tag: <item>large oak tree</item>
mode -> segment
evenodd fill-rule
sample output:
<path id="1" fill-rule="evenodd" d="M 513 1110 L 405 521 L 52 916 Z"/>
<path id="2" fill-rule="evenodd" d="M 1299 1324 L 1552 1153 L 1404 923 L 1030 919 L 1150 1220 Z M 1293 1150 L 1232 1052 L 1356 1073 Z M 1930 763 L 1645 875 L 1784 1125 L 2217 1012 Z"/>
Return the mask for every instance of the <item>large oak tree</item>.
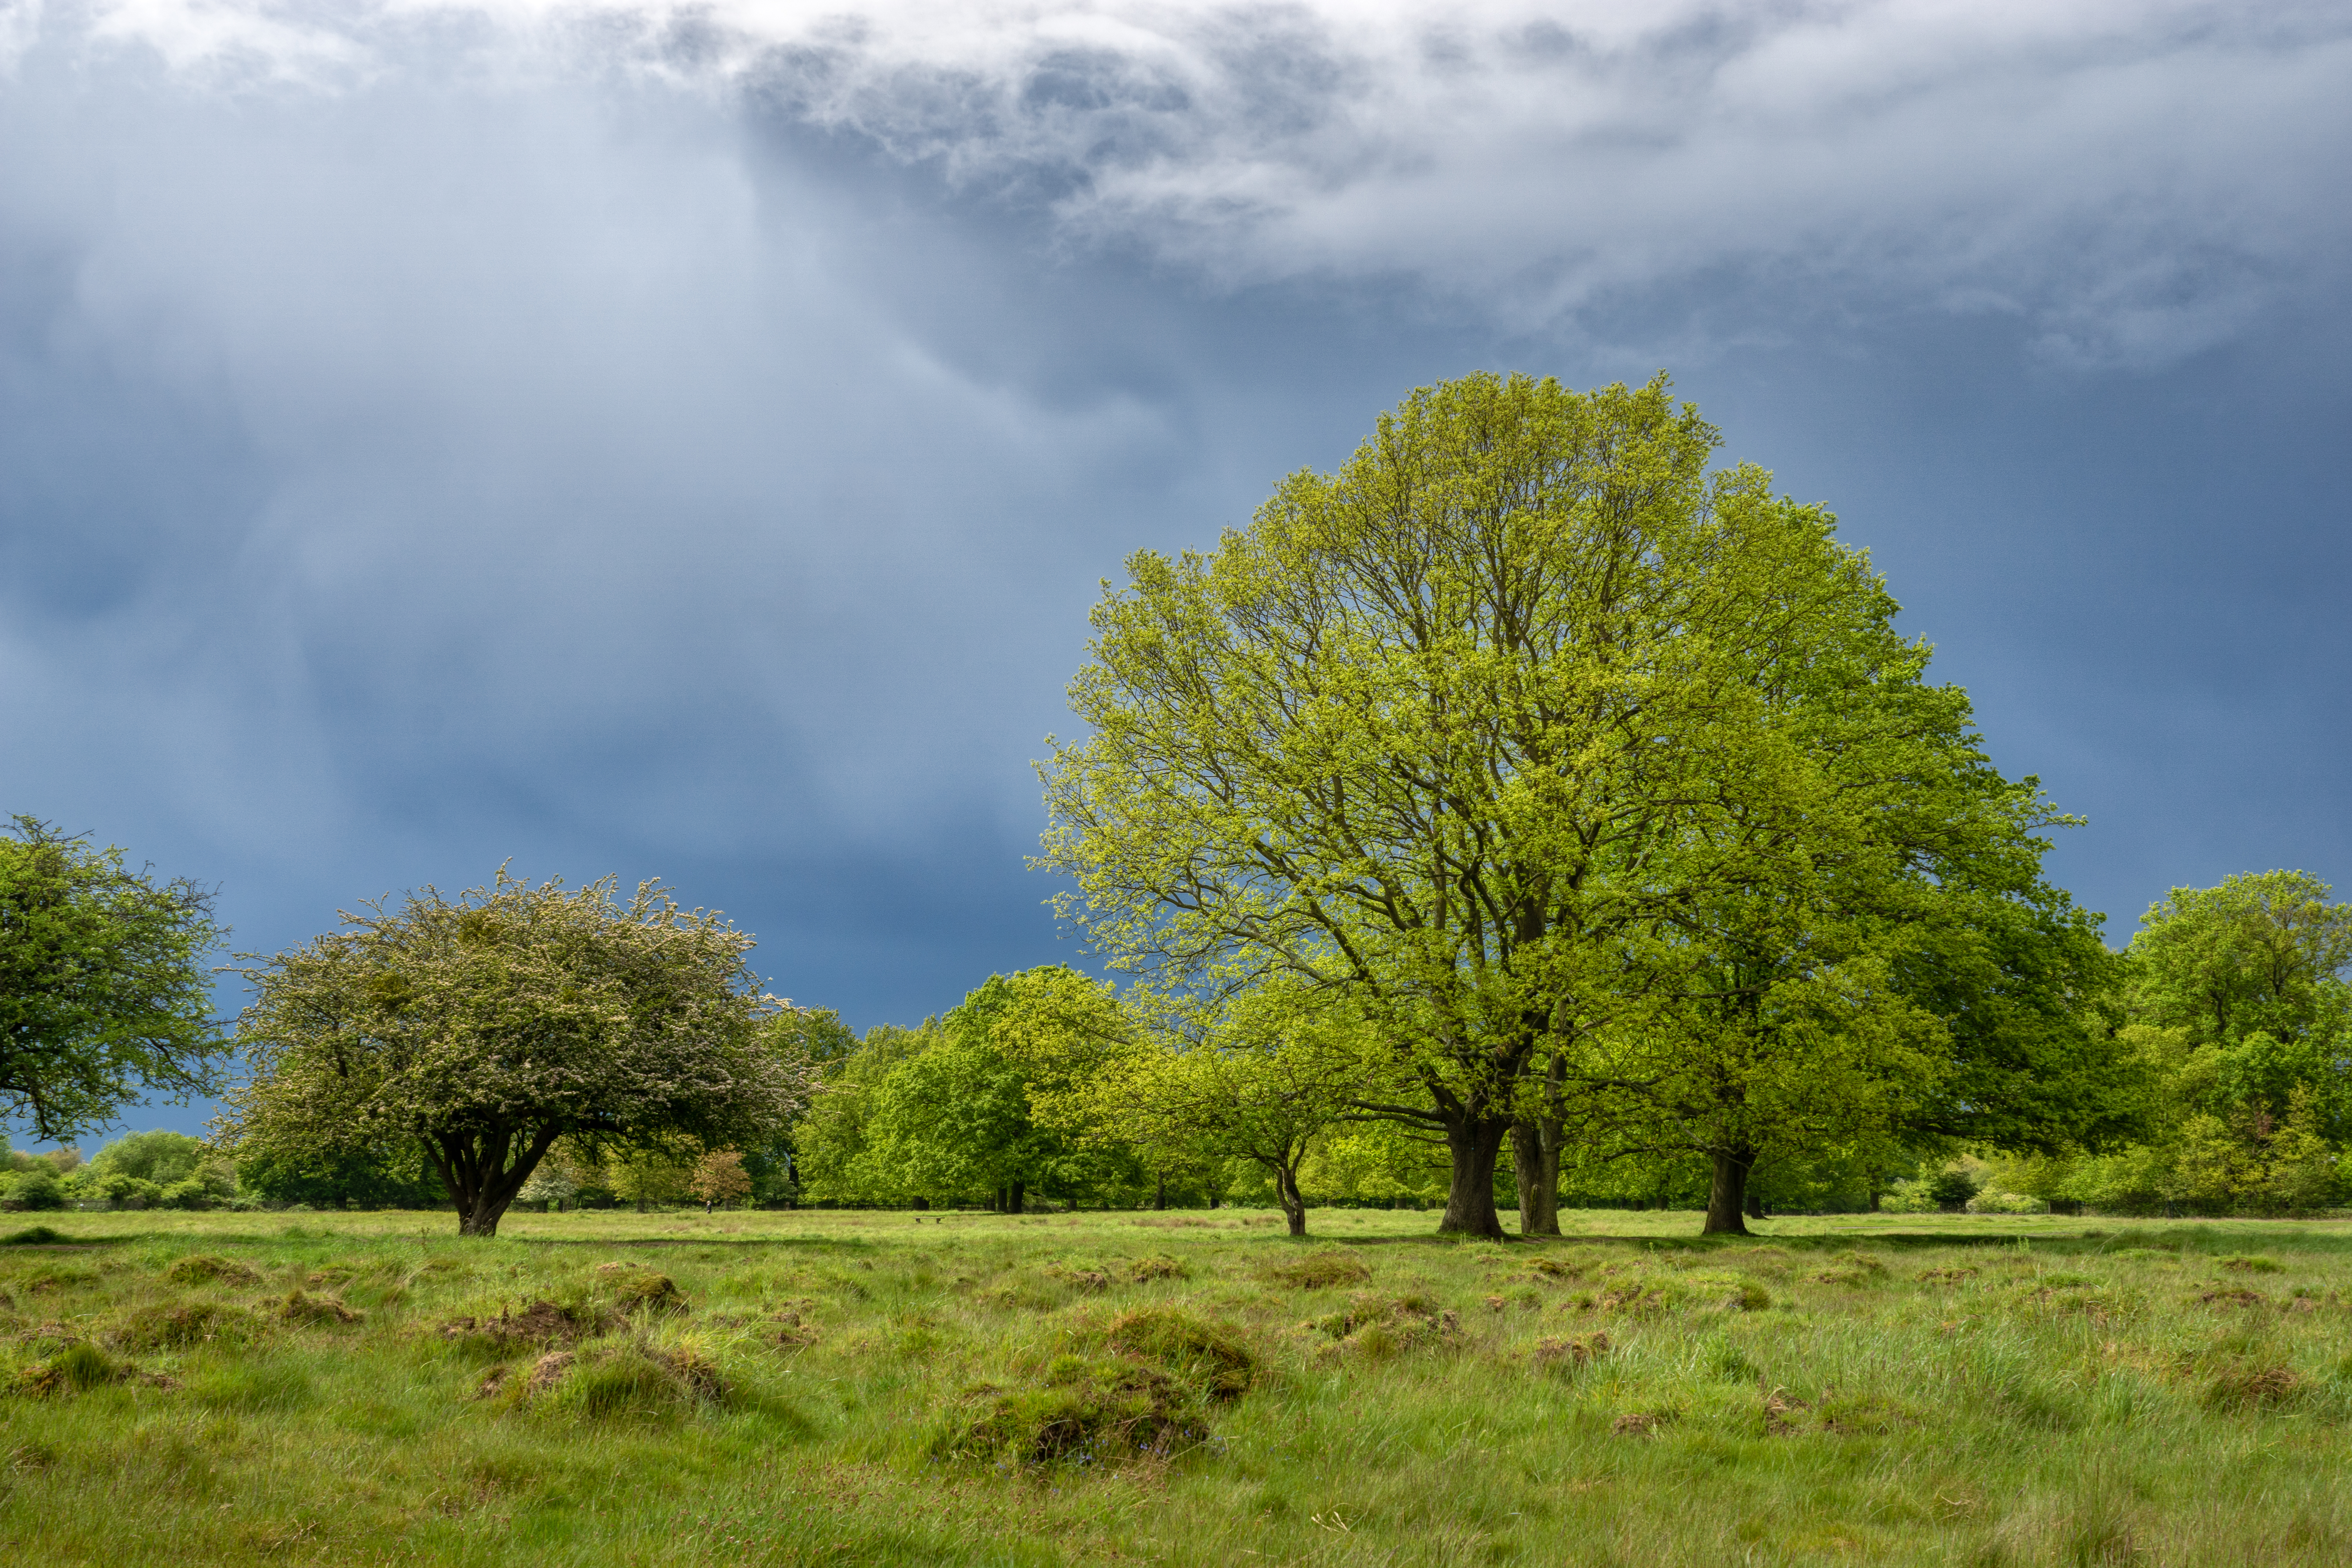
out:
<path id="1" fill-rule="evenodd" d="M 1094 613 L 1093 657 L 1070 690 L 1087 735 L 1056 750 L 1043 770 L 1053 819 L 1040 862 L 1076 881 L 1065 908 L 1115 965 L 1206 994 L 1274 982 L 1323 994 L 1373 1029 L 1412 1094 L 1361 1096 L 1353 1108 L 1443 1134 L 1453 1159 L 1444 1230 L 1500 1234 L 1491 1190 L 1500 1144 L 1516 1122 L 1560 1119 L 1560 1054 L 1593 1038 L 1679 1038 L 1714 954 L 1692 931 L 1707 911 L 1770 905 L 1842 858 L 1881 855 L 1878 796 L 1855 790 L 1843 757 L 1864 735 L 1824 746 L 1824 715 L 1849 711 L 1909 721 L 1885 690 L 1916 688 L 1926 653 L 1894 632 L 1895 605 L 1862 554 L 1837 544 L 1829 515 L 1775 496 L 1759 468 L 1707 469 L 1717 436 L 1664 382 L 1577 395 L 1549 381 L 1478 374 L 1413 394 L 1335 474 L 1294 473 L 1254 519 L 1208 554 L 1139 554 Z"/>

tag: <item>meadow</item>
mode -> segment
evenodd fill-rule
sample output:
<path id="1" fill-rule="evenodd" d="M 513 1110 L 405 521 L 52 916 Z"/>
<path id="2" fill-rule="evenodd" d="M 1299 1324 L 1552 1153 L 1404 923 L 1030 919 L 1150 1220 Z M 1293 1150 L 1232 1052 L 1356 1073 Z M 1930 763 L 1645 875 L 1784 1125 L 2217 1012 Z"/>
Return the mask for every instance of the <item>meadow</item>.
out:
<path id="1" fill-rule="evenodd" d="M 1317 1237 L 1293 1243 L 1270 1213 L 997 1215 L 796 1212 L 513 1215 L 496 1240 L 460 1240 L 446 1214 L 113 1213 L 5 1216 L 0 1273 L 0 1552 L 25 1564 L 273 1562 L 513 1563 L 2341 1563 L 2352 1543 L 2352 1226 L 1916 1215 L 1770 1220 L 1755 1239 L 1701 1243 L 1695 1214 L 1571 1213 L 1558 1241 L 1442 1241 L 1427 1214 L 1316 1211 Z"/>

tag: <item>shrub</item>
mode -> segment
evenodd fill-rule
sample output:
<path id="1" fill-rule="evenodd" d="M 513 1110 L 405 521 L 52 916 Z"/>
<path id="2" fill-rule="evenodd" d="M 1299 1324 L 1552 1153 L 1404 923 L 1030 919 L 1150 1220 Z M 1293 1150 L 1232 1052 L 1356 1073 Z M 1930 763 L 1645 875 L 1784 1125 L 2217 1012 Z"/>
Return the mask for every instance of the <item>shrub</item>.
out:
<path id="1" fill-rule="evenodd" d="M 56 1173 L 45 1165 L 37 1165 L 31 1169 L 16 1174 L 0 1193 L 0 1204 L 10 1209 L 27 1211 L 53 1211 L 64 1208 L 66 1200 Z"/>
<path id="2" fill-rule="evenodd" d="M 1978 1193 L 1964 1202 L 1965 1212 L 1979 1215 L 2037 1215 L 2050 1213 L 2050 1205 L 2042 1199 L 2021 1194 L 1988 1190 Z"/>
<path id="3" fill-rule="evenodd" d="M 1948 1212 L 1961 1211 L 1976 1194 L 1979 1189 L 1977 1179 L 1965 1169 L 1954 1167 L 1937 1173 L 1927 1182 L 1927 1194 L 1938 1209 Z"/>
<path id="4" fill-rule="evenodd" d="M 192 1176 L 164 1187 L 160 1194 L 163 1205 L 185 1210 L 203 1210 L 215 1206 L 218 1200 L 210 1187 L 201 1179 Z"/>

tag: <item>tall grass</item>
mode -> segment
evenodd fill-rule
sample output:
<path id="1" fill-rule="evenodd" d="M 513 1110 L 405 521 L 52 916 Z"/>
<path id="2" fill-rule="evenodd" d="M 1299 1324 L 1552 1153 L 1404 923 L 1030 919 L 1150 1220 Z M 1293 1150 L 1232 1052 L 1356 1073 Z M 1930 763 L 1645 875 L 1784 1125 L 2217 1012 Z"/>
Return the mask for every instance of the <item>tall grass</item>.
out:
<path id="1" fill-rule="evenodd" d="M 1574 1214 L 1559 1242 L 1452 1244 L 1430 1237 L 1425 1215 L 1321 1214 L 1304 1249 L 1255 1215 L 919 1216 L 811 1214 L 518 1215 L 497 1241 L 461 1241 L 438 1215 L 70 1215 L 58 1240 L 0 1247 L 0 1545 L 25 1563 L 242 1562 L 1061 1563 L 1129 1559 L 1202 1563 L 2339 1563 L 2352 1557 L 2352 1227 L 2331 1224 L 2184 1224 L 1916 1216 L 1776 1222 L 1756 1241 L 1702 1245 L 1690 1215 Z"/>

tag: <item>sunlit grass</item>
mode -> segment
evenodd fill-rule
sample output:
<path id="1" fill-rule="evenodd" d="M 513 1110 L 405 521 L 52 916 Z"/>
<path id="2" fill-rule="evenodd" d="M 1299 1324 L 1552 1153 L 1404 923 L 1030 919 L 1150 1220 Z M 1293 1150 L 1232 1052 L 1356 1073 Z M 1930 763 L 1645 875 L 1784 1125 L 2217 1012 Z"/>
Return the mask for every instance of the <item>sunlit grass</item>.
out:
<path id="1" fill-rule="evenodd" d="M 461 1241 L 444 1215 L 111 1214 L 54 1219 L 73 1242 L 0 1247 L 0 1543 L 26 1563 L 347 1562 L 1201 1563 L 2338 1563 L 2351 1557 L 2352 1226 L 1914 1216 L 1769 1221 L 1755 1240 L 1702 1245 L 1691 1214 L 1574 1214 L 1549 1244 L 1440 1242 L 1428 1215 L 1319 1211 L 1303 1246 L 1265 1215 L 1216 1213 L 1026 1216 L 797 1214 L 514 1215 L 496 1241 Z"/>

